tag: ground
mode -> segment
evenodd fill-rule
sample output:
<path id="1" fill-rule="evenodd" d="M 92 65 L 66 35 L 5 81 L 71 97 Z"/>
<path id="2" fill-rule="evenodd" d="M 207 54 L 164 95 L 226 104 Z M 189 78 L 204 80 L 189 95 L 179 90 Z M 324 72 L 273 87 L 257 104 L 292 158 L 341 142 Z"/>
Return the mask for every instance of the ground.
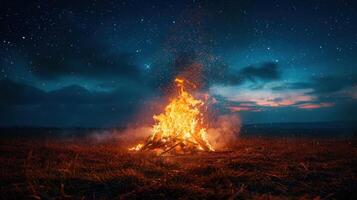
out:
<path id="1" fill-rule="evenodd" d="M 34 138 L 28 139 L 4 138 L 0 140 L 0 199 L 176 199 L 264 199 L 271 198 L 284 199 L 288 198 L 319 199 L 357 199 L 357 141 L 353 139 L 270 138 L 241 137 L 236 143 L 231 152 L 222 152 L 180 156 L 158 156 L 148 153 L 136 153 L 128 152 L 125 145 L 115 140 L 98 142 L 82 138 L 52 138 L 42 139 Z"/>

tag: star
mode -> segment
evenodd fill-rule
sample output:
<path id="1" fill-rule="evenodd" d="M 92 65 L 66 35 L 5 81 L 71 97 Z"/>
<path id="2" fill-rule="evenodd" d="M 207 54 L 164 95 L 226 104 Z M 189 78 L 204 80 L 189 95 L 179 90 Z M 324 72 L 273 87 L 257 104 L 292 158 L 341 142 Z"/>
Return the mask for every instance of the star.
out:
<path id="1" fill-rule="evenodd" d="M 151 67 L 151 65 L 149 64 L 144 64 L 144 65 L 146 69 L 150 69 Z"/>

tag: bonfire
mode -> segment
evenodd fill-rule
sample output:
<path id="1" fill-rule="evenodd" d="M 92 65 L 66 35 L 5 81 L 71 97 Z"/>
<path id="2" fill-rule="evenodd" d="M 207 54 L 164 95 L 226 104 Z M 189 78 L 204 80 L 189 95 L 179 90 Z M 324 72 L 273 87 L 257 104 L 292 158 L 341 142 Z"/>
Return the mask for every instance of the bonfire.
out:
<path id="1" fill-rule="evenodd" d="M 166 153 L 179 154 L 192 153 L 202 151 L 214 151 L 213 147 L 210 144 L 206 137 L 207 133 L 203 121 L 203 116 L 201 109 L 204 104 L 202 100 L 197 99 L 186 90 L 185 86 L 189 85 L 194 88 L 197 86 L 184 79 L 176 78 L 175 81 L 176 85 L 179 90 L 177 96 L 170 100 L 163 113 L 158 115 L 154 115 L 153 117 L 156 123 L 151 130 L 151 134 L 147 139 L 145 143 L 141 143 L 129 149 L 135 151 L 146 151 L 153 150 L 159 152 L 161 155 Z"/>

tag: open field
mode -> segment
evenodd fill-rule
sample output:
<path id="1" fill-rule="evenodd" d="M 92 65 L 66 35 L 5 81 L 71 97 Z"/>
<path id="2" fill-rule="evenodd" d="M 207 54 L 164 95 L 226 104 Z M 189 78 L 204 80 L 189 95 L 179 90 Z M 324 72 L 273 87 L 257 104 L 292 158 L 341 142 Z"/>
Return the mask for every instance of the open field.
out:
<path id="1" fill-rule="evenodd" d="M 146 153 L 129 153 L 119 141 L 114 141 L 98 143 L 87 139 L 19 139 L 9 138 L 0 139 L 0 199 L 114 199 L 118 198 L 127 199 L 240 199 L 292 198 L 319 199 L 357 199 L 357 141 L 352 139 L 347 140 L 337 139 L 256 138 L 250 137 L 240 139 L 233 148 L 233 152 L 161 157 Z"/>

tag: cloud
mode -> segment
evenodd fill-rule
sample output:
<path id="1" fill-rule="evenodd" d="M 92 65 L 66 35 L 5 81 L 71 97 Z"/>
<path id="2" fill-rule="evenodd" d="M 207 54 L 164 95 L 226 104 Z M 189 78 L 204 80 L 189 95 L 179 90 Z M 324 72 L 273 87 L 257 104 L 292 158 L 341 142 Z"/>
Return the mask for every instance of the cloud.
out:
<path id="1" fill-rule="evenodd" d="M 249 105 L 250 106 L 232 106 L 228 107 L 231 112 L 235 112 L 248 111 L 258 112 L 262 110 L 259 109 L 255 107 L 257 106 L 253 106 Z"/>
<path id="2" fill-rule="evenodd" d="M 217 66 L 212 71 L 212 68 L 208 77 L 212 77 L 211 85 L 213 84 L 236 85 L 240 85 L 246 82 L 246 81 L 250 81 L 256 83 L 264 83 L 281 79 L 281 72 L 276 62 L 265 62 L 254 65 L 246 66 L 239 70 L 234 70 L 230 69 L 228 65 L 222 62 L 218 62 L 214 64 Z"/>
<path id="3" fill-rule="evenodd" d="M 337 92 L 343 90 L 352 86 L 357 85 L 357 75 L 353 75 L 348 77 L 336 76 L 313 77 L 311 77 L 309 81 L 305 82 L 295 82 L 285 83 L 281 85 L 272 88 L 273 90 L 280 91 L 295 89 L 312 89 L 312 94 L 321 95 L 325 95 L 331 93 Z"/>
<path id="4" fill-rule="evenodd" d="M 306 103 L 298 105 L 298 108 L 305 109 L 315 109 L 322 108 L 331 107 L 335 105 L 334 103 L 324 102 L 320 102 L 322 103 Z"/>
<path id="5" fill-rule="evenodd" d="M 249 66 L 242 69 L 239 74 L 240 77 L 250 80 L 254 82 L 261 80 L 266 81 L 275 80 L 280 79 L 280 71 L 278 70 L 278 66 L 276 62 L 265 62 L 267 63 L 263 63 L 259 66 Z"/>
<path id="6" fill-rule="evenodd" d="M 29 85 L 8 80 L 0 80 L 0 89 L 2 92 L 2 97 L 0 100 L 0 125 L 25 125 L 68 126 L 88 126 L 95 127 L 123 125 L 133 117 L 143 99 L 150 98 L 151 94 L 150 88 L 138 85 L 136 82 L 129 82 L 124 86 L 110 92 L 100 92 L 90 91 L 78 85 L 74 85 L 48 92 L 41 90 Z"/>
<path id="7" fill-rule="evenodd" d="M 9 79 L 2 79 L 4 80 L 0 80 L 0 88 L 1 94 L 0 103 L 0 107 L 3 107 L 9 105 L 22 105 L 33 104 L 42 101 L 42 99 L 46 96 L 45 92 L 36 88 L 25 84 L 21 84 L 13 81 Z"/>
<path id="8" fill-rule="evenodd" d="M 347 87 L 337 92 L 336 94 L 340 96 L 350 98 L 354 100 L 357 100 L 357 85 L 355 85 L 353 86 Z"/>
<path id="9" fill-rule="evenodd" d="M 307 110 L 326 108 L 336 108 L 336 113 L 340 112 L 337 110 L 345 110 L 346 105 L 350 105 L 351 109 L 349 112 L 354 109 L 356 102 L 357 94 L 356 90 L 357 80 L 356 75 L 347 76 L 329 75 L 331 76 L 315 77 L 311 77 L 309 81 L 303 82 L 298 82 L 284 83 L 277 86 L 272 87 L 272 91 L 273 90 L 279 93 L 284 93 L 287 91 L 312 90 L 306 94 L 315 97 L 312 101 L 302 102 L 299 104 L 295 105 L 295 107 L 300 109 Z"/>
<path id="10" fill-rule="evenodd" d="M 233 87 L 221 86 L 216 86 L 211 88 L 210 93 L 215 95 L 219 95 L 225 97 L 229 101 L 245 103 L 243 104 L 247 105 L 250 103 L 255 105 L 253 106 L 272 107 L 291 106 L 303 102 L 307 102 L 312 101 L 316 99 L 316 97 L 310 94 L 311 89 L 290 90 L 282 92 L 273 90 L 265 89 L 267 88 L 256 90 L 251 90 L 243 87 L 237 86 Z M 248 105 L 244 107 L 249 107 Z"/>
<path id="11" fill-rule="evenodd" d="M 325 94 L 338 91 L 350 86 L 355 85 L 357 84 L 357 80 L 356 75 L 354 75 L 349 77 L 331 76 L 322 77 L 314 78 L 313 77 L 312 82 L 314 90 L 315 93 L 324 94 Z"/>
<path id="12" fill-rule="evenodd" d="M 313 87 L 312 83 L 308 82 L 287 82 L 287 83 L 285 82 L 284 84 L 280 84 L 276 86 L 274 86 L 270 89 L 278 91 L 288 90 L 301 89 L 311 89 Z"/>
<path id="13" fill-rule="evenodd" d="M 281 111 L 290 109 L 290 112 L 294 112 L 298 110 L 308 110 L 335 107 L 337 104 L 331 99 L 322 99 L 316 94 L 312 93 L 313 89 L 309 88 L 276 90 L 276 83 L 272 84 L 268 84 L 263 88 L 252 90 L 245 85 L 235 86 L 215 86 L 210 88 L 210 94 L 220 96 L 218 104 L 221 104 L 221 109 L 225 112 L 255 113 L 269 111 Z"/>

